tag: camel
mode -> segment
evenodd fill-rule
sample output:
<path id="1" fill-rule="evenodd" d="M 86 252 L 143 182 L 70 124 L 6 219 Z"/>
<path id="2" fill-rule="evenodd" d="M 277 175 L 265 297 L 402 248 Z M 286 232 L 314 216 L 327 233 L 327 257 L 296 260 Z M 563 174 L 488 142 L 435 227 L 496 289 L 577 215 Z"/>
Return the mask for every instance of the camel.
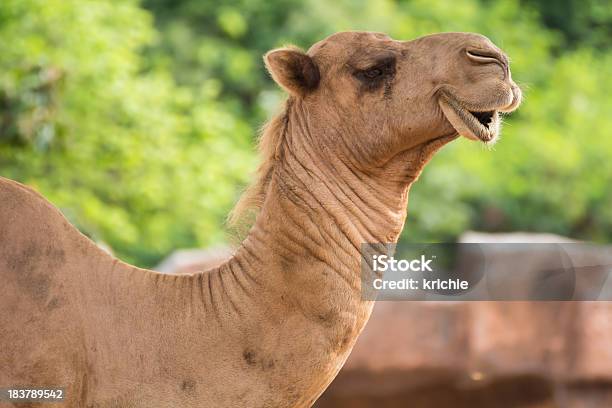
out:
<path id="1" fill-rule="evenodd" d="M 306 53 L 293 46 L 272 50 L 263 57 L 272 78 L 289 94 L 283 109 L 263 130 L 259 147 L 263 159 L 254 181 L 238 202 L 230 218 L 238 224 L 253 221 L 244 240 L 227 261 L 211 270 L 185 275 L 166 275 L 128 265 L 108 255 L 75 229 L 56 208 L 34 191 L 14 181 L 0 178 L 0 328 L 0 386 L 66 387 L 64 407 L 309 407 L 327 387 L 343 365 L 372 311 L 373 302 L 362 300 L 360 282 L 361 242 L 395 243 L 404 225 L 409 189 L 433 154 L 459 135 L 492 144 L 499 134 L 500 113 L 514 111 L 521 101 L 521 91 L 512 80 L 506 55 L 484 36 L 468 33 L 441 33 L 401 42 L 381 33 L 343 31 L 314 44 Z"/>

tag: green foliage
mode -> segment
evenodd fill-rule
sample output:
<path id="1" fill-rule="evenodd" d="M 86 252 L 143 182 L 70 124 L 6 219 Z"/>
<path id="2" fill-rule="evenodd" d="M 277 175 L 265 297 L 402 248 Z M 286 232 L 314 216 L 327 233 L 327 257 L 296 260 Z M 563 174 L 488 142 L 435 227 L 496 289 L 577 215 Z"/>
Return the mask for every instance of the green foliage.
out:
<path id="1" fill-rule="evenodd" d="M 413 189 L 405 240 L 451 240 L 466 229 L 550 231 L 587 239 L 612 240 L 612 191 L 608 186 L 612 173 L 612 133 L 610 24 L 612 16 L 608 2 L 567 0 L 567 8 L 550 7 L 545 0 L 412 0 L 408 1 L 232 0 L 220 3 L 209 0 L 80 1 L 76 0 L 5 0 L 0 3 L 0 41 L 4 46 L 0 58 L 0 174 L 33 185 L 54 202 L 87 235 L 110 244 L 120 257 L 147 267 L 176 247 L 206 246 L 223 239 L 223 219 L 255 164 L 252 142 L 255 130 L 277 107 L 283 95 L 266 76 L 261 57 L 267 50 L 290 42 L 305 48 L 337 30 L 380 30 L 405 40 L 436 31 L 476 31 L 487 35 L 511 55 L 513 75 L 525 90 L 525 105 L 506 122 L 503 138 L 492 151 L 463 139 L 443 149 Z"/>
<path id="2" fill-rule="evenodd" d="M 11 0 L 0 3 L 0 39 L 3 44 L 10 44 L 0 56 L 0 102 L 2 106 L 2 130 L 0 134 L 0 174 L 34 186 L 58 206 L 80 229 L 93 238 L 109 243 L 122 258 L 144 265 L 151 265 L 175 247 L 211 244 L 222 239 L 223 219 L 236 197 L 236 185 L 244 183 L 251 159 L 249 140 L 251 129 L 240 118 L 229 114 L 213 92 L 179 87 L 164 70 L 150 69 L 144 73 L 141 49 L 150 44 L 155 35 L 150 15 L 133 2 L 85 2 L 78 0 Z"/>
<path id="3" fill-rule="evenodd" d="M 559 31 L 563 37 L 563 46 L 573 48 L 583 46 L 588 46 L 608 51 L 612 45 L 612 3 L 608 0 L 523 0 L 526 5 L 532 5 L 539 11 L 542 21 L 547 27 Z"/>

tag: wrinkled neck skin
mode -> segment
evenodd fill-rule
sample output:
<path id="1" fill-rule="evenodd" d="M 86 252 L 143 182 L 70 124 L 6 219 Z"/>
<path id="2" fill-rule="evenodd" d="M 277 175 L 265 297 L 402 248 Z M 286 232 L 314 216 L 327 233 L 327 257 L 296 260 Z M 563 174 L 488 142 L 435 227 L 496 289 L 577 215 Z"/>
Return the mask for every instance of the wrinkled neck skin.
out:
<path id="1" fill-rule="evenodd" d="M 361 158 L 348 154 L 350 134 L 342 135 L 344 148 L 327 149 L 317 142 L 339 134 L 325 134 L 328 130 L 305 119 L 312 116 L 297 103 L 290 110 L 285 133 L 261 211 L 243 243 L 226 263 L 212 270 L 192 275 L 165 275 L 143 271 L 112 260 L 96 262 L 94 267 L 84 266 L 79 293 L 87 293 L 77 310 L 81 316 L 87 374 L 79 380 L 78 395 L 101 406 L 130 406 L 239 407 L 309 407 L 331 382 L 344 363 L 371 312 L 373 302 L 361 300 L 360 273 L 360 244 L 368 242 L 396 242 L 405 220 L 409 187 L 433 153 L 455 136 L 448 136 L 394 155 L 377 167 L 363 168 Z"/>
<path id="2" fill-rule="evenodd" d="M 247 256 L 251 254 L 265 254 L 264 270 L 280 272 L 278 287 L 296 287 L 303 293 L 294 300 L 311 305 L 312 309 L 334 308 L 339 299 L 326 299 L 325 282 L 334 282 L 334 291 L 339 290 L 352 300 L 360 298 L 360 246 L 365 243 L 396 243 L 406 218 L 409 189 L 433 154 L 457 135 L 451 134 L 391 155 L 376 166 L 364 166 L 363 152 L 350 143 L 358 136 L 340 134 L 336 129 L 333 136 L 324 135 L 329 129 L 310 123 L 307 118 L 315 116 L 306 111 L 306 107 L 296 102 L 290 109 L 285 138 L 279 147 L 278 159 L 264 204 L 255 224 L 236 256 Z M 325 142 L 333 137 L 334 143 L 332 151 Z"/>
<path id="3" fill-rule="evenodd" d="M 267 318 L 272 318 L 271 309 L 280 312 L 269 325 L 274 344 L 284 344 L 278 350 L 276 358 L 294 366 L 288 368 L 299 376 L 293 380 L 303 384 L 292 406 L 310 406 L 334 377 L 343 364 L 371 313 L 373 302 L 361 300 L 360 249 L 362 243 L 393 243 L 397 241 L 405 221 L 409 187 L 418 176 L 426 163 L 439 148 L 457 136 L 450 135 L 396 154 L 376 168 L 363 169 L 361 158 L 349 152 L 354 149 L 349 142 L 354 135 L 345 134 L 332 151 L 319 142 L 339 135 L 337 130 L 317 126 L 307 119 L 314 116 L 297 102 L 289 108 L 286 132 L 278 150 L 278 158 L 263 206 L 248 236 L 229 263 L 221 267 L 241 271 L 259 282 L 256 297 L 269 299 L 269 306 L 262 311 Z M 281 378 L 292 378 L 285 371 Z M 334 134 L 321 134 L 333 130 Z"/>

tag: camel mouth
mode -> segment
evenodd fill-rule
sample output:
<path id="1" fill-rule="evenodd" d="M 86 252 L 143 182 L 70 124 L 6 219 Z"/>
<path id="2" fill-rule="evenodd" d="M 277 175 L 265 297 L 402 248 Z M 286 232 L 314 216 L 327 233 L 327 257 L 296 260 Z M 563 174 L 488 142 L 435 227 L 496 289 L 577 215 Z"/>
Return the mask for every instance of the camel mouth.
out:
<path id="1" fill-rule="evenodd" d="M 500 121 L 498 110 L 494 109 L 484 110 L 475 110 L 466 108 L 465 105 L 446 93 L 440 100 L 440 105 L 447 119 L 459 134 L 468 138 L 486 143 L 493 143 L 499 135 Z"/>
<path id="2" fill-rule="evenodd" d="M 490 124 L 492 123 L 493 118 L 496 113 L 496 111 L 495 110 L 480 112 L 475 111 L 471 111 L 467 111 L 474 116 L 479 122 L 483 126 L 488 129 Z"/>

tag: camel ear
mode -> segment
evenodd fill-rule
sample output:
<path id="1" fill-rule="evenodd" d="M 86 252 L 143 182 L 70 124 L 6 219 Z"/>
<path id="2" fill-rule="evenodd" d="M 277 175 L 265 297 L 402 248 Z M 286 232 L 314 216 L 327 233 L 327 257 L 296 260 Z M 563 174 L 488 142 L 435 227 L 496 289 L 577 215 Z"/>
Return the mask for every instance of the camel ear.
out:
<path id="1" fill-rule="evenodd" d="M 312 58 L 299 49 L 293 48 L 281 48 L 268 52 L 264 57 L 264 62 L 273 79 L 283 88 L 293 95 L 304 96 L 317 87 L 319 83 L 320 77 L 319 70 Z"/>

